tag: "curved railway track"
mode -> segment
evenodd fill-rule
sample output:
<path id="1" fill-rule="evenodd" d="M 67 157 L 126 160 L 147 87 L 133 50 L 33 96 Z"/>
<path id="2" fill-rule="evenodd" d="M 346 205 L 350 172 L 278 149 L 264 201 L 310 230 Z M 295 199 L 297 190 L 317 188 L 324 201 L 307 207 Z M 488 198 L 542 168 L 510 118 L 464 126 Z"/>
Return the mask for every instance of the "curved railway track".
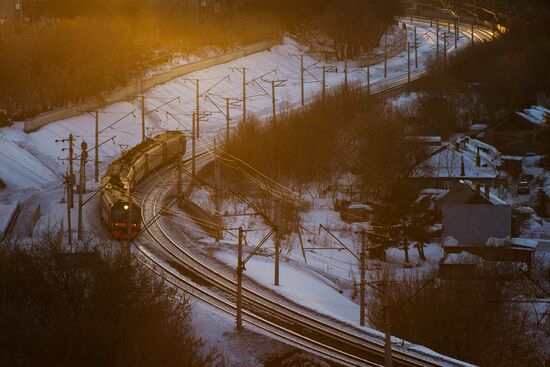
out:
<path id="1" fill-rule="evenodd" d="M 346 328 L 336 324 L 318 319 L 294 307 L 288 307 L 247 287 L 243 287 L 243 321 L 256 328 L 264 331 L 284 342 L 345 366 L 382 366 L 384 362 L 384 343 L 381 337 L 369 335 L 364 331 L 350 326 Z M 213 307 L 229 315 L 236 315 L 236 308 L 234 300 L 236 292 L 236 281 L 206 265 L 170 236 L 161 224 L 162 218 L 155 220 L 166 198 L 165 187 L 169 182 L 173 167 L 170 167 L 151 183 L 142 200 L 142 219 L 144 223 L 152 223 L 147 229 L 147 237 L 152 240 L 154 252 L 147 250 L 146 246 L 138 244 L 135 255 L 142 264 L 174 286 L 181 289 Z M 392 352 L 394 366 L 420 366 L 424 367 L 443 366 L 456 366 L 464 364 L 449 359 L 393 347 Z M 393 91 L 402 87 L 408 83 L 407 75 L 387 79 L 371 86 L 371 94 L 375 95 Z M 204 148 L 197 151 L 197 169 L 211 161 L 208 149 Z M 483 42 L 492 38 L 492 31 L 477 28 L 474 35 L 478 40 Z M 411 81 L 421 78 L 426 71 L 411 73 Z M 460 23 L 459 27 L 462 32 L 469 29 L 470 25 Z M 430 22 L 427 18 L 413 17 L 415 21 Z M 189 159 L 184 164 L 191 164 Z"/>

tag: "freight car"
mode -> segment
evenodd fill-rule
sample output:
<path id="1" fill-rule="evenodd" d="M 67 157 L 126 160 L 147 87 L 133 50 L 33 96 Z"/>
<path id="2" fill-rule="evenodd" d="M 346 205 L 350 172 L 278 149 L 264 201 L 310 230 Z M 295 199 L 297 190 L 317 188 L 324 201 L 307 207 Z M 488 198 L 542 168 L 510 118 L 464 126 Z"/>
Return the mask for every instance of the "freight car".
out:
<path id="1" fill-rule="evenodd" d="M 134 188 L 137 184 L 159 168 L 179 159 L 184 155 L 186 147 L 186 136 L 179 131 L 169 131 L 147 140 L 124 153 L 110 165 L 101 181 L 101 215 L 104 223 L 113 237 L 118 240 L 128 240 L 129 226 L 131 222 L 130 239 L 136 238 L 142 228 L 141 217 L 141 209 L 139 203 L 133 195 Z"/>

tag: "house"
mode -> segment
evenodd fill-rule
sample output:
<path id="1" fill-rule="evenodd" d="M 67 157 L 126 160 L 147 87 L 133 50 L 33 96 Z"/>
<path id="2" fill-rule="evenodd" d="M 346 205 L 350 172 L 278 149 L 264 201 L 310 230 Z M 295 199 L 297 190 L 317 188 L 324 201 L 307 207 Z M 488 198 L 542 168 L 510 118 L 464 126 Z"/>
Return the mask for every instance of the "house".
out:
<path id="1" fill-rule="evenodd" d="M 475 185 L 468 181 L 462 181 L 455 185 L 444 195 L 437 200 L 437 206 L 442 212 L 442 239 L 444 243 L 447 238 L 454 238 L 459 246 L 484 246 L 490 238 L 509 238 L 511 235 L 512 209 L 511 205 L 494 194 L 489 185 L 485 185 L 482 191 L 480 185 Z"/>
<path id="2" fill-rule="evenodd" d="M 550 115 L 550 110 L 542 106 L 534 105 L 519 111 L 507 115 L 485 129 L 476 134 L 476 138 L 483 140 L 483 141 L 496 147 L 504 154 L 514 156 L 524 156 L 531 153 L 544 154 L 548 143 L 548 136 L 550 128 L 547 122 Z"/>
<path id="3" fill-rule="evenodd" d="M 501 163 L 500 158 L 500 152 L 493 147 L 478 140 L 465 137 L 453 142 L 445 144 L 431 154 L 427 159 L 416 166 L 411 174 L 411 179 L 423 188 L 448 189 L 460 181 L 468 180 L 476 184 L 481 184 L 495 187 L 500 175 L 499 167 Z"/>

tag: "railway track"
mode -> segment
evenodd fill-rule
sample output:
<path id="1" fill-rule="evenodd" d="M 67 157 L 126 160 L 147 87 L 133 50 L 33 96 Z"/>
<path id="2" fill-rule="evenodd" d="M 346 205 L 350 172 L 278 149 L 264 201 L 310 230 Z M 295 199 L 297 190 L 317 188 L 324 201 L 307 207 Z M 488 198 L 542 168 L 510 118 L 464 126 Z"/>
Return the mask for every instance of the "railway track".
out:
<path id="1" fill-rule="evenodd" d="M 258 322 L 270 322 L 272 327 L 277 324 L 279 333 L 290 334 L 293 345 L 298 337 L 303 338 L 309 343 L 315 342 L 316 349 L 309 346 L 300 346 L 306 350 L 344 365 L 359 366 L 376 366 L 383 365 L 384 355 L 384 345 L 382 339 L 377 340 L 374 336 L 367 338 L 359 335 L 360 330 L 345 330 L 340 326 L 321 321 L 292 307 L 288 307 L 247 287 L 243 287 L 243 306 L 248 317 L 254 316 L 252 325 L 256 326 Z M 234 280 L 208 267 L 171 237 L 157 220 L 147 230 L 157 249 L 161 249 L 168 263 L 161 261 L 146 250 L 138 246 L 139 253 L 172 277 L 177 277 L 177 282 L 172 279 L 171 284 L 182 282 L 188 287 L 191 283 L 195 292 L 201 292 L 201 296 L 210 300 L 209 304 L 224 304 L 224 312 L 234 315 L 236 311 L 233 299 L 236 292 L 236 285 Z M 143 207 L 142 216 L 146 223 L 157 213 L 163 202 L 164 186 L 170 181 L 171 171 L 156 180 L 142 200 Z M 393 352 L 394 366 L 449 366 L 462 364 L 435 360 L 431 357 L 406 352 L 396 347 Z M 175 268 L 184 274 L 192 274 L 193 280 L 186 279 L 184 276 L 178 275 Z M 201 283 L 205 285 L 201 288 L 197 283 Z"/>
<path id="2" fill-rule="evenodd" d="M 349 326 L 345 328 L 340 325 L 318 319 L 293 307 L 286 306 L 247 287 L 243 287 L 243 321 L 249 325 L 266 332 L 284 342 L 345 366 L 381 366 L 384 362 L 384 342 L 380 336 L 366 335 L 365 331 Z M 147 229 L 148 238 L 152 240 L 153 251 L 149 251 L 143 240 L 137 244 L 135 255 L 142 264 L 174 286 L 190 294 L 222 312 L 234 316 L 236 312 L 235 302 L 236 284 L 234 280 L 204 264 L 180 243 L 174 240 L 161 224 L 162 219 L 152 220 L 160 211 L 166 198 L 165 186 L 170 184 L 171 168 L 156 177 L 142 199 L 142 219 L 144 223 L 153 222 Z M 457 366 L 465 364 L 453 360 L 417 352 L 412 352 L 394 345 L 392 352 L 394 366 L 420 366 L 424 367 L 443 366 Z M 371 87 L 371 94 L 376 95 L 393 92 L 409 84 L 407 75 L 394 78 L 389 78 Z M 198 150 L 196 163 L 198 170 L 212 160 L 207 147 Z M 481 42 L 492 38 L 492 32 L 486 30 L 482 32 L 478 30 L 475 35 Z M 411 81 L 421 78 L 426 71 L 411 73 Z M 460 24 L 459 28 L 463 31 L 470 25 Z M 430 21 L 419 17 L 412 17 L 417 21 Z M 191 160 L 187 160 L 185 164 L 189 165 Z"/>

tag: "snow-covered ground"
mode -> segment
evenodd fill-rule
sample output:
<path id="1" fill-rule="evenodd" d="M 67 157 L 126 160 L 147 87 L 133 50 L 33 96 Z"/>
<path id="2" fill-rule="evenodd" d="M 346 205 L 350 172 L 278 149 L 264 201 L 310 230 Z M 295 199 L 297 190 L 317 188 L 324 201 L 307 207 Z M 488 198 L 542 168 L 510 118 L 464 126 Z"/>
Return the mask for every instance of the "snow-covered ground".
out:
<path id="1" fill-rule="evenodd" d="M 233 62 L 193 73 L 154 88 L 145 94 L 146 108 L 146 134 L 151 136 L 163 131 L 172 129 L 191 130 L 191 114 L 195 107 L 195 80 L 200 79 L 200 110 L 212 114 L 200 122 L 201 141 L 211 141 L 214 136 L 222 136 L 225 128 L 225 98 L 242 98 L 242 73 L 237 69 L 245 67 L 247 84 L 247 112 L 262 117 L 269 117 L 271 113 L 271 80 L 286 80 L 286 85 L 276 88 L 276 97 L 279 108 L 297 107 L 300 102 L 300 60 L 295 55 L 307 53 L 307 48 L 285 37 L 284 43 L 271 50 L 248 56 Z M 0 202 L 7 203 L 26 200 L 34 193 L 46 191 L 60 184 L 67 169 L 67 163 L 58 158 L 67 158 L 66 143 L 55 141 L 68 138 L 69 132 L 75 136 L 75 154 L 79 154 L 80 141 L 86 140 L 90 148 L 94 146 L 95 120 L 91 114 L 84 113 L 78 116 L 50 124 L 33 133 L 27 134 L 23 132 L 23 122 L 15 123 L 10 127 L 0 129 L 0 176 L 9 186 L 0 193 Z M 106 106 L 99 114 L 100 143 L 106 142 L 99 149 L 102 171 L 119 153 L 141 141 L 141 127 L 140 104 L 138 99 Z M 435 28 L 423 23 L 413 23 L 417 26 L 419 71 L 425 70 L 426 63 L 435 53 Z M 308 70 L 305 79 L 305 93 L 307 100 L 321 91 L 320 82 L 324 62 L 305 55 L 304 63 Z M 406 75 L 407 55 L 404 51 L 388 61 L 388 78 L 402 77 Z M 342 84 L 344 80 L 344 64 L 330 62 L 338 67 L 338 73 L 327 73 L 327 84 L 329 88 Z M 366 84 L 366 69 L 354 67 L 354 62 L 349 63 L 349 81 Z M 383 63 L 371 66 L 371 84 L 384 83 Z M 238 124 L 242 116 L 242 105 L 237 103 L 230 108 L 232 126 Z M 463 35 L 460 40 L 461 47 L 469 44 L 469 38 Z M 88 179 L 93 173 L 90 163 L 88 171 Z M 409 28 L 409 41 L 413 37 L 411 25 Z M 452 53 L 454 44 L 448 47 Z"/>
<path id="2" fill-rule="evenodd" d="M 191 114 L 195 108 L 195 80 L 200 79 L 200 110 L 210 114 L 200 124 L 201 138 L 199 145 L 225 134 L 225 98 L 241 99 L 242 95 L 242 68 L 246 68 L 247 92 L 247 112 L 262 118 L 269 118 L 271 111 L 270 80 L 286 80 L 285 84 L 276 90 L 278 108 L 296 108 L 300 103 L 300 60 L 296 55 L 307 54 L 307 48 L 286 37 L 284 43 L 271 50 L 248 56 L 233 62 L 193 73 L 156 87 L 146 93 L 146 134 L 150 136 L 168 130 L 191 130 Z M 22 121 L 0 130 L 0 177 L 8 186 L 0 192 L 0 203 L 7 204 L 21 203 L 23 207 L 19 228 L 28 232 L 28 218 L 40 202 L 42 215 L 35 231 L 61 223 L 66 215 L 65 195 L 62 176 L 67 172 L 67 136 L 72 133 L 75 138 L 75 156 L 80 154 L 80 144 L 84 139 L 91 148 L 94 144 L 95 122 L 93 114 L 84 114 L 50 124 L 31 134 L 24 133 Z M 246 274 L 297 303 L 351 324 L 357 324 L 359 311 L 356 301 L 354 284 L 358 279 L 357 262 L 354 256 L 344 251 L 306 250 L 307 264 L 297 246 L 293 246 L 293 251 L 286 254 L 281 270 L 281 286 L 275 288 L 272 283 L 271 260 L 262 257 L 252 258 Z M 100 175 L 110 162 L 127 149 L 141 141 L 140 101 L 136 99 L 107 106 L 99 113 L 100 147 Z M 328 203 L 328 199 L 316 198 L 312 211 L 303 218 L 310 233 L 304 233 L 310 244 L 321 243 L 328 248 L 329 238 L 314 234 L 321 223 L 333 229 L 357 252 L 358 245 L 353 226 L 344 225 Z M 332 89 L 344 82 L 344 64 L 317 60 L 310 56 L 304 56 L 304 63 L 308 70 L 306 74 L 305 95 L 308 100 L 321 91 L 320 79 L 323 65 L 336 65 L 339 72 L 327 74 L 327 86 Z M 428 60 L 435 55 L 435 28 L 423 23 L 412 23 L 417 26 L 419 69 L 414 68 L 414 52 L 411 59 L 413 72 L 424 72 Z M 94 228 L 94 235 L 102 233 L 97 196 L 84 207 L 85 228 Z M 407 53 L 403 52 L 388 61 L 388 78 L 401 78 L 407 75 Z M 366 69 L 349 62 L 349 81 L 366 84 Z M 370 67 L 371 84 L 384 83 L 384 65 L 380 63 Z M 85 197 L 89 199 L 98 186 L 93 180 L 93 151 L 87 166 L 88 192 Z M 242 118 L 242 104 L 236 103 L 230 107 L 231 125 L 236 126 Z M 230 243 L 227 251 L 217 253 L 218 258 L 234 266 L 234 247 Z M 470 39 L 462 34 L 459 47 L 470 45 Z M 434 254 L 430 261 L 437 261 L 438 251 L 435 247 L 427 253 Z M 399 253 L 390 253 L 390 261 L 399 262 Z M 374 272 L 378 271 L 376 262 L 368 262 Z M 413 41 L 412 28 L 409 23 L 409 41 Z M 76 210 L 72 211 L 73 228 L 76 221 Z M 380 335 L 377 331 L 368 329 L 369 333 Z M 454 45 L 450 43 L 448 49 L 454 52 Z M 80 168 L 75 163 L 75 173 Z"/>

